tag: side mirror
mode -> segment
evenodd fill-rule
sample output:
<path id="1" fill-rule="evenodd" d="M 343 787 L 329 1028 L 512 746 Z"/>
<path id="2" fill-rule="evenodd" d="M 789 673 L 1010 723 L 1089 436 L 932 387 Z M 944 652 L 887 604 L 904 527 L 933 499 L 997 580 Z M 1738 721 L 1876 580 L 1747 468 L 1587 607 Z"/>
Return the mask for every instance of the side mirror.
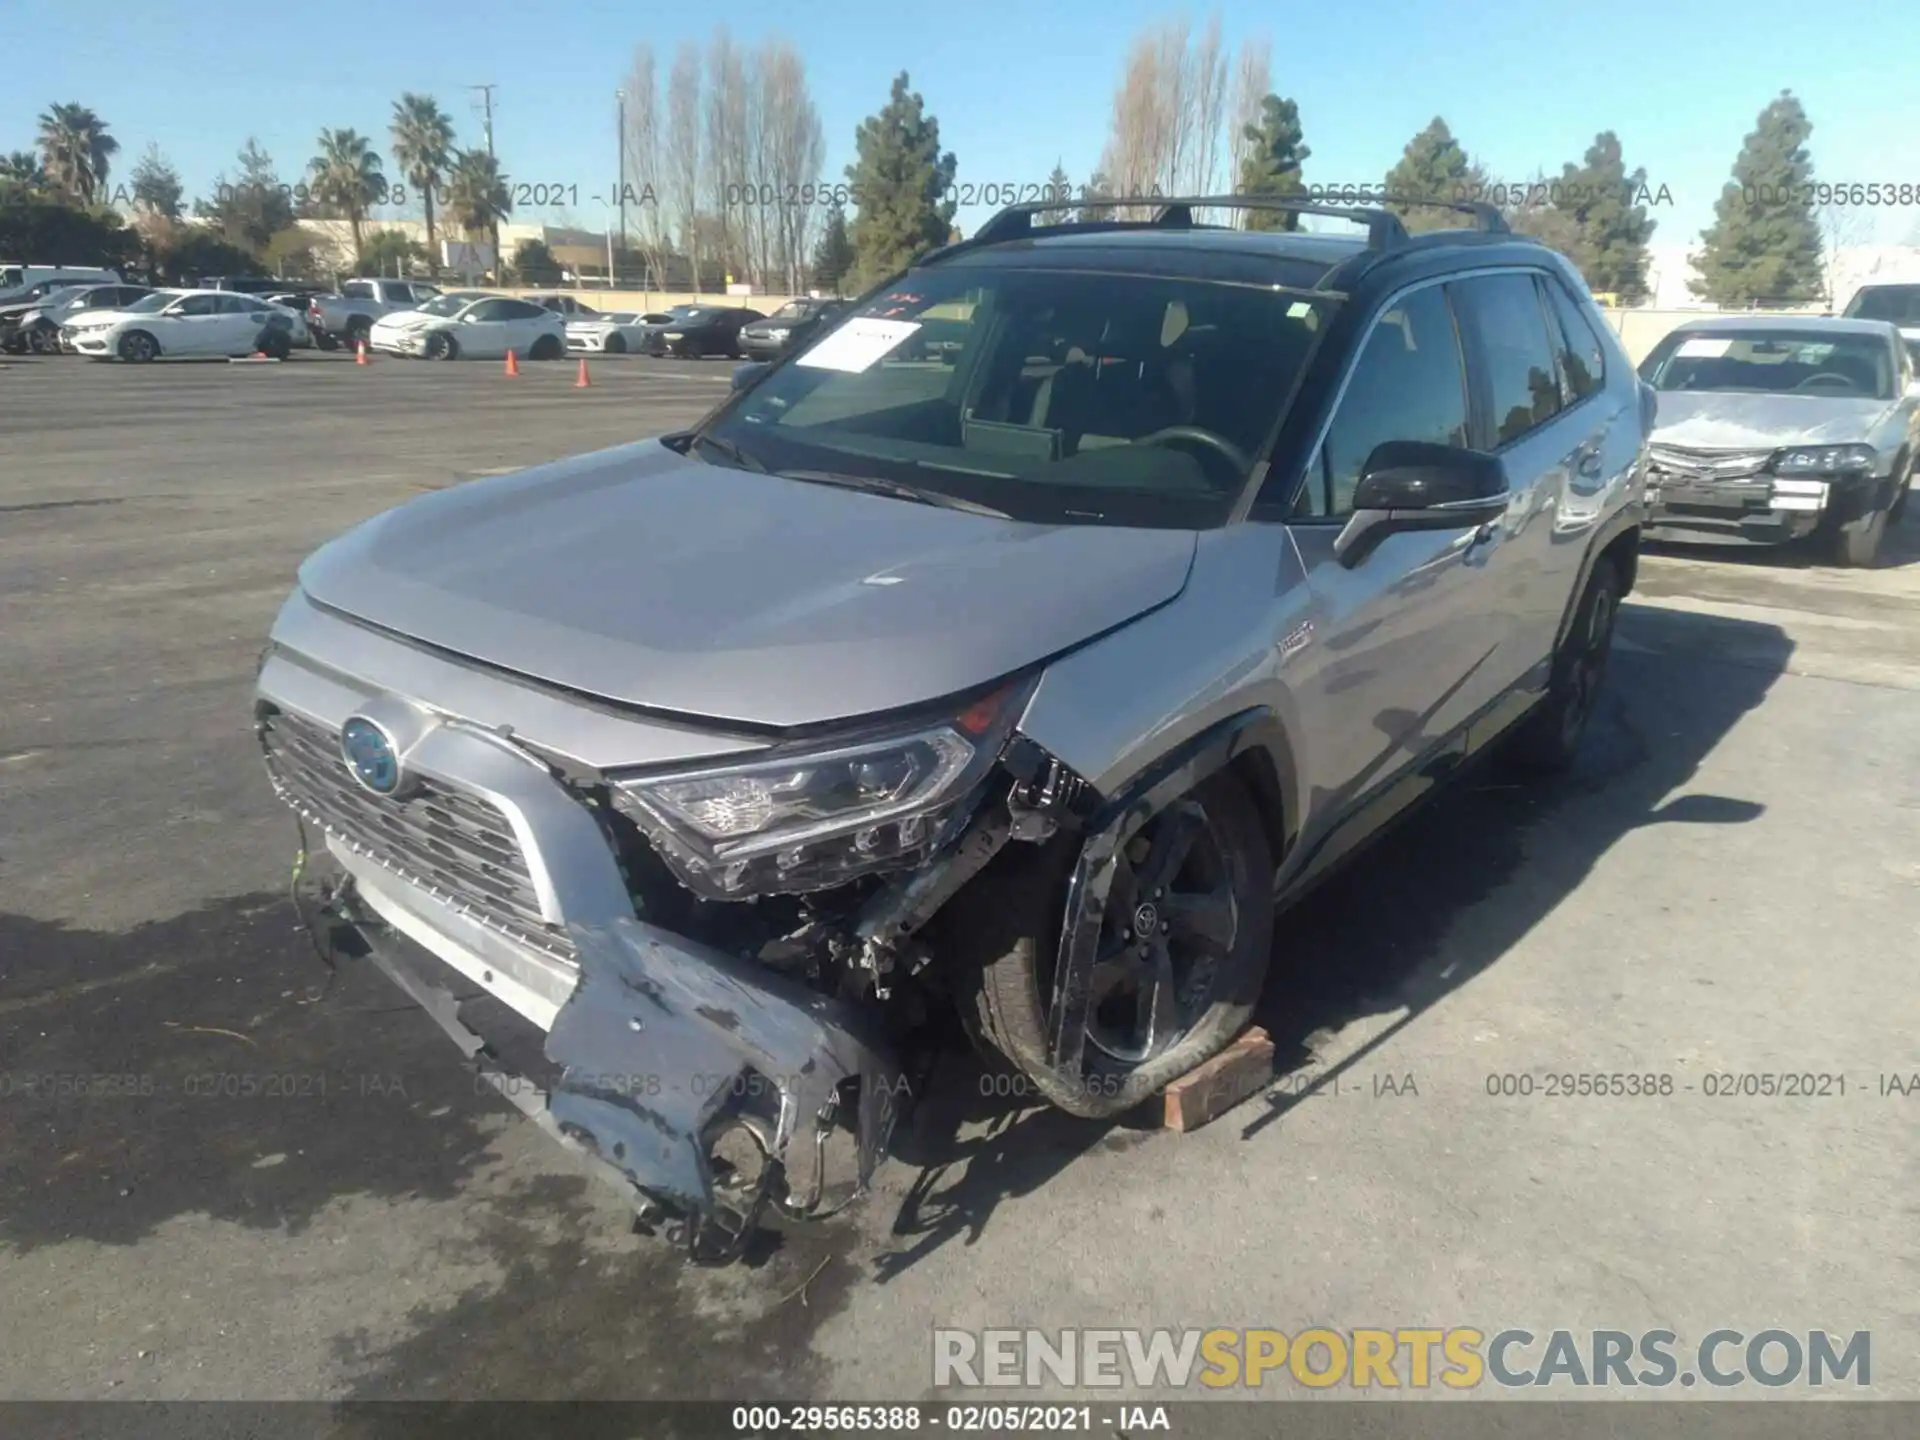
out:
<path id="1" fill-rule="evenodd" d="M 1509 504 L 1510 490 L 1501 458 L 1488 453 L 1422 441 L 1384 441 L 1369 455 L 1353 497 L 1354 513 L 1334 544 L 1334 555 L 1344 567 L 1357 567 L 1388 535 L 1415 530 L 1458 530 L 1479 526 L 1501 518 Z"/>
<path id="2" fill-rule="evenodd" d="M 771 367 L 771 362 L 759 361 L 744 363 L 735 367 L 731 377 L 731 389 L 737 392 L 751 387 Z"/>

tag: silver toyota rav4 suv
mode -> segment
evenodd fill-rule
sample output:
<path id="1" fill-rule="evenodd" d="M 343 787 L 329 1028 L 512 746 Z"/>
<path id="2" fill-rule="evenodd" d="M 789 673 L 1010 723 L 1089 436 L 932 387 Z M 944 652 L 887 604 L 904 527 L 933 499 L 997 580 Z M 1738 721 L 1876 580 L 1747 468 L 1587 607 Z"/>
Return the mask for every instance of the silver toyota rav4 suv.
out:
<path id="1" fill-rule="evenodd" d="M 305 561 L 259 672 L 256 726 L 279 795 L 325 840 L 327 931 L 418 999 L 520 1107 L 628 1190 L 639 1216 L 709 1259 L 733 1253 L 768 1206 L 793 1218 L 828 1214 L 864 1187 L 953 1016 L 1017 1087 L 1083 1117 L 1119 1114 L 1220 1050 L 1247 1024 L 1290 900 L 1490 743 L 1536 769 L 1566 766 L 1596 705 L 1617 605 L 1634 582 L 1652 398 L 1569 263 L 1470 205 L 1471 228 L 1410 235 L 1393 213 L 1281 200 L 1118 201 L 1151 218 L 1041 225 L 1042 207 L 1016 207 L 879 286 L 765 366 L 743 366 L 728 397 L 695 428 L 422 497 L 358 526 Z M 545 1034 L 519 1080 L 458 1006 L 484 989 Z M 1236 205 L 1340 219 L 1365 233 L 1250 232 L 1204 222 Z"/>

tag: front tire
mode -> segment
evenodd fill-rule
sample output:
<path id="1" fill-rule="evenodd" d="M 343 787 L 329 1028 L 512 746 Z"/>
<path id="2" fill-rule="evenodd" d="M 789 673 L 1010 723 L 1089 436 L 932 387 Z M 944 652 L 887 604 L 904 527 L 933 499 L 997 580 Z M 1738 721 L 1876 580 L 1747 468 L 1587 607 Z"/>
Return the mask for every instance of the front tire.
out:
<path id="1" fill-rule="evenodd" d="M 1892 516 L 1891 506 L 1875 502 L 1870 510 L 1853 520 L 1835 523 L 1828 535 L 1829 559 L 1837 566 L 1849 568 L 1867 568 L 1876 563 L 1888 523 Z"/>
<path id="2" fill-rule="evenodd" d="M 41 355 L 58 355 L 60 351 L 57 328 L 50 326 L 35 326 L 28 334 L 27 339 L 28 347 L 33 353 Z"/>
<path id="3" fill-rule="evenodd" d="M 135 331 L 123 335 L 117 344 L 117 353 L 122 360 L 132 363 L 143 363 L 153 361 L 160 353 L 158 343 L 147 332 Z"/>
<path id="4" fill-rule="evenodd" d="M 605 354 L 624 354 L 627 348 L 627 344 L 623 336 L 616 334 L 607 336 L 603 349 Z"/>
<path id="5" fill-rule="evenodd" d="M 458 358 L 458 345 L 451 335 L 443 331 L 435 331 L 428 336 L 423 347 L 423 354 L 427 359 L 434 360 L 450 361 Z"/>
<path id="6" fill-rule="evenodd" d="M 1265 981 L 1274 926 L 1273 863 L 1265 826 L 1245 788 L 1222 771 L 1158 813 L 1120 852 L 1106 906 L 1076 923 L 1097 928 L 1087 1041 L 1080 1076 L 1061 1076 L 1046 1063 L 1048 1022 L 1067 886 L 1079 847 L 1056 840 L 1038 855 L 1019 845 L 975 881 L 971 893 L 951 909 L 951 950 L 959 967 L 961 1020 L 978 1045 L 1023 1071 L 1035 1091 L 1066 1112 L 1088 1118 L 1112 1118 L 1132 1108 L 1225 1047 L 1245 1027 Z"/>

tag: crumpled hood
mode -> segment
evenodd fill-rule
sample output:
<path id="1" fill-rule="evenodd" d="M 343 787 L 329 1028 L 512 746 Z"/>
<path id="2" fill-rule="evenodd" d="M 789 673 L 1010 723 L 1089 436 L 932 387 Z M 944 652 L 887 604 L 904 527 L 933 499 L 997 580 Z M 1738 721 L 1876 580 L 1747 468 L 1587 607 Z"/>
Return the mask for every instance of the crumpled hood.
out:
<path id="1" fill-rule="evenodd" d="M 377 318 L 373 323 L 372 328 L 393 331 L 401 331 L 419 328 L 438 319 L 451 318 L 427 314 L 417 309 L 390 312 Z"/>
<path id="2" fill-rule="evenodd" d="M 1805 395 L 1766 395 L 1717 392 L 1661 391 L 1658 395 L 1657 421 L 1650 443 L 1693 449 L 1761 449 L 1794 445 L 1864 442 L 1876 424 L 1896 402 L 1887 400 Z"/>
<path id="3" fill-rule="evenodd" d="M 313 600 L 394 631 L 494 665 L 609 699 L 697 716 L 785 727 L 885 711 L 956 693 L 1062 651 L 1171 599 L 1183 589 L 1197 540 L 1192 531 L 1025 524 L 713 465 L 649 440 L 431 494 L 374 518 L 316 552 L 301 568 L 300 585 Z"/>

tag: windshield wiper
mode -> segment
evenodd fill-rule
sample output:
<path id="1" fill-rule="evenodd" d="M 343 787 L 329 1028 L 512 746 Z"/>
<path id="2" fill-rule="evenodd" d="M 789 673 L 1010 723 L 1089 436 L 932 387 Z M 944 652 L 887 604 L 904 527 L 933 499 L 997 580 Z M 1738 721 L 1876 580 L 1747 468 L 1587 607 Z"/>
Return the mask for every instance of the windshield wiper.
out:
<path id="1" fill-rule="evenodd" d="M 729 440 L 704 432 L 695 431 L 689 438 L 689 447 L 702 444 L 712 447 L 740 467 L 764 474 L 769 473 L 766 465 Z"/>
<path id="2" fill-rule="evenodd" d="M 776 473 L 784 478 L 860 491 L 997 519 L 1012 519 L 1009 513 L 983 504 L 941 492 L 881 478 L 814 470 L 783 470 Z"/>

